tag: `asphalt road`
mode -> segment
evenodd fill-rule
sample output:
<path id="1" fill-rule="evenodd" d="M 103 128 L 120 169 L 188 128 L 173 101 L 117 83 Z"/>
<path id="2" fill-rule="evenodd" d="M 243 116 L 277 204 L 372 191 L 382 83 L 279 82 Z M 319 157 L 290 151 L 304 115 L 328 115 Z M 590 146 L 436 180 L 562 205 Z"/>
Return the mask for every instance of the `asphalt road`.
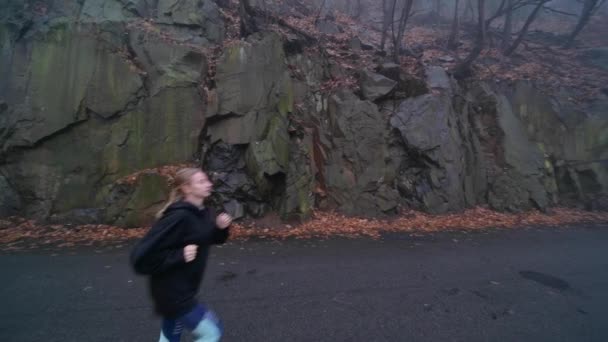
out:
<path id="1" fill-rule="evenodd" d="M 232 242 L 213 251 L 200 296 L 221 316 L 226 329 L 224 341 L 595 341 L 608 342 L 608 226 L 573 227 L 492 231 L 481 233 L 445 233 L 430 235 L 391 234 L 379 240 L 349 239 Z M 128 247 L 116 249 L 98 248 L 0 254 L 1 281 L 0 298 L 0 341 L 158 341 L 159 319 L 152 314 L 144 280 L 132 274 L 127 262 Z"/>

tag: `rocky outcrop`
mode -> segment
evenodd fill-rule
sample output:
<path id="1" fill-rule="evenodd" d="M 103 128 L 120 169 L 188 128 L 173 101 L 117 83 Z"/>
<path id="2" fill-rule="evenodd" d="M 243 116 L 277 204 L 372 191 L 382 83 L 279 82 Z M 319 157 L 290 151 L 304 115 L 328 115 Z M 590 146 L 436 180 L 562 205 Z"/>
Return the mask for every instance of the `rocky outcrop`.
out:
<path id="1" fill-rule="evenodd" d="M 384 187 L 387 164 L 388 150 L 386 144 L 387 133 L 386 122 L 377 108 L 372 102 L 358 100 L 352 93 L 342 92 L 330 97 L 328 112 L 329 117 L 328 124 L 323 130 L 327 140 L 331 141 L 331 145 L 326 147 L 327 157 L 324 167 L 325 179 L 328 194 L 336 203 L 340 210 L 352 214 L 375 215 L 393 210 L 397 207 L 398 196 L 394 190 Z"/>
<path id="2" fill-rule="evenodd" d="M 105 207 L 106 201 L 100 194 L 106 193 L 116 180 L 138 170 L 190 160 L 198 149 L 198 140 L 205 121 L 205 102 L 198 88 L 206 66 L 205 56 L 199 50 L 148 32 L 141 19 L 119 1 L 85 1 L 80 8 L 73 4 L 56 2 L 44 10 L 47 14 L 29 18 L 29 24 L 18 30 L 13 17 L 4 18 L 9 38 L 3 48 L 0 86 L 6 97 L 6 109 L 3 114 L 0 131 L 2 161 L 0 171 L 9 182 L 13 195 L 2 200 L 21 214 L 41 218 L 72 212 Z M 189 30 L 203 34 L 200 27 L 192 26 Z M 32 13 L 29 8 L 24 8 L 25 13 Z"/>
<path id="3" fill-rule="evenodd" d="M 360 87 L 364 98 L 371 101 L 375 101 L 382 98 L 387 96 L 396 88 L 397 82 L 386 77 L 382 75 L 378 74 L 366 70 L 361 72 L 360 79 Z"/>
<path id="4" fill-rule="evenodd" d="M 521 121 L 531 142 L 535 144 L 544 155 L 544 168 L 550 177 L 546 178 L 545 186 L 552 193 L 554 200 L 570 204 L 582 205 L 589 209 L 607 208 L 606 193 L 608 186 L 608 109 L 608 97 L 598 98 L 584 111 L 568 102 L 569 95 L 566 90 L 559 96 L 548 96 L 539 91 L 529 82 L 519 81 L 508 94 L 513 106 L 514 113 Z"/>
<path id="5" fill-rule="evenodd" d="M 389 121 L 392 127 L 398 130 L 405 153 L 403 159 L 398 182 L 402 185 L 402 194 L 415 198 L 428 210 L 435 213 L 442 213 L 451 210 L 462 210 L 465 206 L 464 180 L 466 163 L 464 156 L 464 150 L 465 144 L 459 130 L 458 114 L 452 109 L 449 83 L 442 93 L 423 95 L 403 101 Z M 410 182 L 411 186 L 404 186 Z"/>
<path id="6" fill-rule="evenodd" d="M 413 208 L 440 214 L 479 205 L 510 211 L 545 208 L 556 203 L 580 203 L 592 209 L 604 206 L 608 184 L 607 99 L 601 98 L 584 110 L 569 103 L 567 90 L 562 94 L 544 94 L 525 81 L 502 85 L 484 83 L 458 84 L 440 67 L 428 66 L 422 78 L 406 74 L 398 65 L 378 60 L 378 66 L 360 69 L 359 89 L 327 89 L 327 81 L 341 78 L 348 72 L 328 57 L 306 51 L 296 35 L 285 38 L 276 33 L 263 32 L 226 44 L 216 60 L 210 59 L 212 44 L 223 41 L 226 27 L 216 3 L 210 0 L 147 1 L 143 0 L 88 0 L 80 2 L 4 2 L 0 10 L 0 215 L 22 215 L 60 222 L 104 222 L 129 226 L 148 224 L 168 192 L 166 179 L 148 169 L 194 161 L 208 171 L 216 186 L 212 202 L 237 216 L 260 216 L 274 209 L 285 219 L 305 219 L 314 208 L 333 209 L 356 215 L 374 216 L 394 214 L 401 208 Z M 124 178 L 137 172 L 140 176 L 127 183 Z M 213 80 L 207 79 L 209 66 L 213 66 Z M 355 41 L 352 46 L 364 48 L 364 43 Z"/>

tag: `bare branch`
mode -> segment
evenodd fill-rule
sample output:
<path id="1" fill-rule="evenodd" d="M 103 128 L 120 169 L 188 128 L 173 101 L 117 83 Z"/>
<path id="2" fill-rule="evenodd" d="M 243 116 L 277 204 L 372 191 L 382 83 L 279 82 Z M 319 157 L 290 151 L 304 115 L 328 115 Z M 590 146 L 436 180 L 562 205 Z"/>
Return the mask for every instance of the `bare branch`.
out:
<path id="1" fill-rule="evenodd" d="M 448 48 L 453 50 L 457 48 L 458 44 L 459 36 L 460 23 L 459 8 L 460 0 L 456 0 L 455 5 L 454 15 L 452 24 L 452 28 L 450 36 L 448 40 Z"/>
<path id="2" fill-rule="evenodd" d="M 478 32 L 477 41 L 474 47 L 465 60 L 455 67 L 454 72 L 454 76 L 457 78 L 463 78 L 467 76 L 470 72 L 472 64 L 477 58 L 481 53 L 485 46 L 486 39 L 485 10 L 485 0 L 478 0 Z"/>
<path id="3" fill-rule="evenodd" d="M 578 35 L 584 28 L 587 25 L 591 18 L 607 0 L 584 0 L 583 8 L 581 13 L 577 24 L 565 43 L 565 47 L 568 48 L 572 46 Z"/>
<path id="4" fill-rule="evenodd" d="M 531 24 L 536 18 L 543 5 L 552 0 L 541 0 L 527 19 L 517 38 L 513 43 L 504 53 L 507 56 L 511 55 L 516 49 L 522 41 L 528 30 Z"/>
<path id="5" fill-rule="evenodd" d="M 544 6 L 543 9 L 544 10 L 548 12 L 550 12 L 554 13 L 568 16 L 572 16 L 576 17 L 579 15 L 572 13 L 566 12 L 555 9 L 552 8 L 548 6 Z"/>

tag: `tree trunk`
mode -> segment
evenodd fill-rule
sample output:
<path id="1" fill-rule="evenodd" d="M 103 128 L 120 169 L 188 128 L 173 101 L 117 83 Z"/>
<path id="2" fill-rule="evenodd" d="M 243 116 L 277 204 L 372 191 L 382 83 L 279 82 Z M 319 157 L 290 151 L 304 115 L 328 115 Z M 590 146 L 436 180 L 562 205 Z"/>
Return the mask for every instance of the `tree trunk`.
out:
<path id="1" fill-rule="evenodd" d="M 400 52 L 403 38 L 406 26 L 411 13 L 411 11 L 414 0 L 406 0 L 400 17 L 398 30 L 396 36 L 393 31 L 393 49 L 394 47 L 393 56 L 395 64 L 400 64 Z"/>
<path id="2" fill-rule="evenodd" d="M 441 0 L 435 0 L 435 3 L 433 11 L 434 15 L 439 18 L 440 17 L 441 9 Z"/>
<path id="3" fill-rule="evenodd" d="M 495 13 L 490 17 L 486 21 L 486 27 L 490 27 L 490 26 L 494 20 L 506 14 L 510 14 L 513 16 L 514 11 L 520 8 L 530 5 L 534 5 L 538 0 L 502 0 L 501 4 Z M 511 5 L 506 6 L 507 2 Z"/>
<path id="4" fill-rule="evenodd" d="M 241 36 L 245 37 L 258 31 L 258 29 L 254 19 L 254 12 L 250 4 L 249 0 L 239 0 L 239 13 L 241 24 Z"/>
<path id="5" fill-rule="evenodd" d="M 357 0 L 356 3 L 356 9 L 353 15 L 353 18 L 357 19 L 361 16 L 363 8 L 361 0 Z"/>
<path id="6" fill-rule="evenodd" d="M 503 30 L 503 36 L 502 47 L 503 51 L 507 49 L 511 41 L 512 29 L 512 21 L 513 11 L 509 10 L 506 15 L 505 22 Z M 513 0 L 508 0 L 508 8 L 512 8 L 513 4 Z"/>
<path id="7" fill-rule="evenodd" d="M 455 0 L 455 7 L 451 33 L 448 42 L 448 48 L 452 50 L 454 50 L 458 47 L 459 37 L 460 16 L 459 15 L 459 6 L 460 0 Z"/>
<path id="8" fill-rule="evenodd" d="M 494 15 L 493 15 L 487 19 L 486 19 L 485 23 L 486 27 L 490 27 L 491 24 L 493 20 L 501 16 L 503 13 L 507 0 L 502 0 L 499 6 Z"/>
<path id="9" fill-rule="evenodd" d="M 476 45 L 464 61 L 459 64 L 454 70 L 454 76 L 458 78 L 462 78 L 466 76 L 470 73 L 471 66 L 475 59 L 479 56 L 485 45 L 486 37 L 485 12 L 485 0 L 478 0 L 478 35 Z"/>
<path id="10" fill-rule="evenodd" d="M 578 35 L 588 23 L 590 19 L 597 10 L 605 1 L 603 0 L 585 0 L 584 2 L 583 9 L 580 16 L 576 26 L 569 36 L 564 47 L 568 48 L 572 47 L 576 38 Z"/>
<path id="11" fill-rule="evenodd" d="M 320 6 L 314 21 L 316 25 L 319 22 L 322 12 L 324 9 L 326 2 L 326 0 L 323 0 L 322 4 Z"/>
<path id="12" fill-rule="evenodd" d="M 511 55 L 516 49 L 523 40 L 531 24 L 535 19 L 545 3 L 546 3 L 552 0 L 541 0 L 533 11 L 528 17 L 524 25 L 515 41 L 513 43 L 504 53 L 507 56 Z"/>
<path id="13" fill-rule="evenodd" d="M 468 22 L 470 22 L 474 20 L 474 15 L 473 0 L 467 0 L 464 16 L 465 20 Z"/>
<path id="14" fill-rule="evenodd" d="M 383 23 L 381 43 L 380 47 L 381 51 L 385 51 L 385 46 L 388 33 L 388 30 L 392 23 L 394 19 L 394 13 L 396 5 L 396 0 L 383 0 Z"/>

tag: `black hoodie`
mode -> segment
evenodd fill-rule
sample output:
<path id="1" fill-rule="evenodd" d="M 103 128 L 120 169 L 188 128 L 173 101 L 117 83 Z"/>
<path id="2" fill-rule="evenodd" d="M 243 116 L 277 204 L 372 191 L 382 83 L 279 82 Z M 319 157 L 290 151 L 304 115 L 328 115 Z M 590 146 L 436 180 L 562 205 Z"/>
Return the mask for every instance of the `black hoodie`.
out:
<path id="1" fill-rule="evenodd" d="M 229 229 L 219 229 L 215 224 L 215 215 L 208 209 L 200 209 L 188 202 L 178 201 L 167 208 L 161 219 L 157 221 L 143 238 L 136 244 L 131 254 L 131 262 L 135 271 L 139 274 L 149 275 L 149 281 L 150 293 L 154 303 L 155 311 L 165 318 L 173 318 L 184 314 L 193 309 L 196 304 L 195 298 L 202 280 L 211 244 L 222 244 L 228 239 Z M 186 263 L 184 257 L 184 247 L 191 244 L 198 245 L 197 255 L 193 261 Z"/>

